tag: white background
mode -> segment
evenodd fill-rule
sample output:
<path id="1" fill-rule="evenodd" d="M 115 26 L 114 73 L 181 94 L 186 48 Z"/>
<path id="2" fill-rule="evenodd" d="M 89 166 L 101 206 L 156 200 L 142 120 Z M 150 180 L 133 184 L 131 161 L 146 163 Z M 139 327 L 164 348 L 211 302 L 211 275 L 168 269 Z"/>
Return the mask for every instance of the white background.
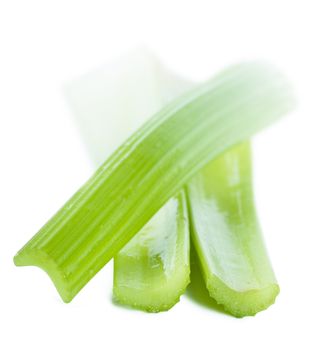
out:
<path id="1" fill-rule="evenodd" d="M 322 199 L 322 107 L 322 10 L 320 1 L 174 1 L 121 1 L 29 1 L 1 0 L 0 5 L 0 149 L 1 155 L 0 300 L 0 349 L 7 349 L 162 349 L 167 348 L 259 349 L 288 348 L 321 349 L 322 277 L 321 271 Z M 280 296 L 272 307 L 254 317 L 236 319 L 200 305 L 186 296 L 170 312 L 151 314 L 126 309 L 113 304 L 111 300 L 112 275 L 111 264 L 101 271 L 69 305 L 62 303 L 47 275 L 37 268 L 15 268 L 12 262 L 13 255 L 91 174 L 92 168 L 83 145 L 62 96 L 61 87 L 64 82 L 101 64 L 142 43 L 154 49 L 171 68 L 193 78 L 205 78 L 227 64 L 245 59 L 264 58 L 281 66 L 294 82 L 297 89 L 300 103 L 297 112 L 255 138 L 255 189 L 259 213 L 269 251 L 281 288 Z"/>

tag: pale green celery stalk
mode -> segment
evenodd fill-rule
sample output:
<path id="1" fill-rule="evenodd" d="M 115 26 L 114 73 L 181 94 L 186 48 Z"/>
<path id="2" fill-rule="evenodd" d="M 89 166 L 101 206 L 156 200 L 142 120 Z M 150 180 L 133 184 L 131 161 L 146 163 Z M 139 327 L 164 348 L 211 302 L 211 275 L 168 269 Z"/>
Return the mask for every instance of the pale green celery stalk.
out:
<path id="1" fill-rule="evenodd" d="M 87 182 L 17 254 L 14 260 L 17 265 L 35 265 L 44 269 L 51 277 L 64 301 L 69 302 L 85 285 L 151 218 L 186 182 L 209 162 L 228 148 L 246 139 L 256 132 L 274 121 L 290 110 L 293 104 L 293 99 L 283 76 L 273 68 L 265 64 L 255 63 L 247 63 L 233 66 L 168 105 L 146 123 L 109 157 Z"/>
<path id="2" fill-rule="evenodd" d="M 114 285 L 113 290 L 114 296 L 118 302 L 151 312 L 157 312 L 167 310 L 177 303 L 184 292 L 189 282 L 190 269 L 189 260 L 189 226 L 186 200 L 183 190 L 179 195 L 170 199 L 144 227 L 116 256 L 114 260 Z"/>
<path id="3" fill-rule="evenodd" d="M 211 296 L 229 312 L 238 317 L 253 315 L 271 305 L 280 291 L 266 251 L 256 214 L 253 198 L 251 164 L 251 150 L 250 143 L 245 142 L 224 153 L 209 164 L 188 183 L 187 188 L 190 213 L 193 244 L 196 250 L 205 282 Z"/>
<path id="4" fill-rule="evenodd" d="M 72 108 L 86 145 L 90 152 L 91 159 L 98 165 L 107 157 L 111 150 L 116 148 L 121 141 L 131 134 L 131 129 L 135 129 L 152 115 L 177 96 L 187 90 L 190 84 L 171 73 L 148 51 L 141 49 L 131 52 L 114 64 L 104 66 L 70 83 L 66 88 L 67 99 Z M 181 191 L 179 195 L 172 198 L 153 217 L 140 231 L 114 258 L 114 279 L 113 294 L 115 299 L 120 303 L 152 312 L 167 310 L 178 302 L 190 280 L 189 249 L 190 243 L 188 217 L 185 192 Z M 140 89 L 136 88 L 139 81 Z"/>

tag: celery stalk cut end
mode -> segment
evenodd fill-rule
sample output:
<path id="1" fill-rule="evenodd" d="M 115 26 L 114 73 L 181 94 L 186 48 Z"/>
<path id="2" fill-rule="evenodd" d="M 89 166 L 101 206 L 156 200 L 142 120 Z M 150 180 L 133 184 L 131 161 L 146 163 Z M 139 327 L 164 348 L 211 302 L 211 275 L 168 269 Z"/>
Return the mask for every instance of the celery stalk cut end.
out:
<path id="1" fill-rule="evenodd" d="M 190 278 L 188 278 L 190 271 L 189 267 L 184 267 L 181 271 L 177 271 L 177 274 L 173 275 L 171 279 L 165 284 L 167 285 L 156 290 L 148 290 L 148 294 L 146 290 L 139 290 L 135 292 L 132 287 L 126 287 L 114 286 L 113 291 L 113 298 L 117 303 L 133 307 L 133 308 L 148 312 L 155 313 L 169 310 L 180 301 L 180 296 L 185 293 L 186 288 L 190 282 Z M 162 300 L 160 300 L 160 295 L 162 295 Z"/>
<path id="2" fill-rule="evenodd" d="M 211 297 L 215 299 L 218 304 L 223 306 L 225 310 L 236 317 L 240 318 L 246 316 L 253 316 L 259 312 L 265 310 L 270 306 L 275 303 L 275 300 L 280 291 L 279 284 L 273 283 L 263 288 L 250 290 L 243 292 L 236 291 L 230 288 L 214 275 L 211 275 L 206 282 L 207 288 Z"/>
<path id="3" fill-rule="evenodd" d="M 70 290 L 67 277 L 50 255 L 41 250 L 32 249 L 30 250 L 25 250 L 16 254 L 13 259 L 16 266 L 34 266 L 39 268 L 46 272 L 52 281 L 62 299 L 65 303 L 69 303 L 74 298 Z"/>

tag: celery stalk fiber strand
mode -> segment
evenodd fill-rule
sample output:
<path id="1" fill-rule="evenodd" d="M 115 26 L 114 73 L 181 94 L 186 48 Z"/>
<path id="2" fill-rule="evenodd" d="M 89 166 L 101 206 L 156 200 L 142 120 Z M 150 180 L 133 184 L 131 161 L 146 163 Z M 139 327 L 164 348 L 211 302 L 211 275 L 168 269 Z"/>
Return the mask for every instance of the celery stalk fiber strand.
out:
<path id="1" fill-rule="evenodd" d="M 36 265 L 45 270 L 52 279 L 63 300 L 68 303 L 86 284 L 151 218 L 194 175 L 213 159 L 232 146 L 248 138 L 256 132 L 273 122 L 291 109 L 293 105 L 293 98 L 285 78 L 276 70 L 265 64 L 257 63 L 246 63 L 233 66 L 168 105 L 147 122 L 119 148 L 107 160 L 80 189 L 17 254 L 14 259 L 16 265 Z"/>

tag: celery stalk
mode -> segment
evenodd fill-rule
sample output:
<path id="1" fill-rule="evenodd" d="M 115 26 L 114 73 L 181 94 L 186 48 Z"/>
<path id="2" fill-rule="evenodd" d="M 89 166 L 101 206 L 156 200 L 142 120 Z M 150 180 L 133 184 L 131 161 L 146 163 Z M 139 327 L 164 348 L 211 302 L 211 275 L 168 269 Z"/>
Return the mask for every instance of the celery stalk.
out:
<path id="1" fill-rule="evenodd" d="M 192 236 L 193 243 L 198 256 L 205 282 L 211 296 L 229 312 L 238 317 L 253 315 L 269 306 L 274 302 L 279 290 L 264 244 L 256 213 L 253 197 L 251 167 L 251 151 L 250 144 L 246 142 L 235 147 L 210 163 L 188 183 L 187 188 L 191 218 Z"/>
<path id="2" fill-rule="evenodd" d="M 151 312 L 157 312 L 167 310 L 177 303 L 189 282 L 190 267 L 189 262 L 189 226 L 185 195 L 183 191 L 179 195 L 170 199 L 144 227 L 114 258 L 114 283 L 113 290 L 114 296 L 118 302 Z"/>
<path id="3" fill-rule="evenodd" d="M 132 130 L 139 126 L 152 115 L 177 96 L 185 92 L 190 84 L 171 73 L 148 51 L 140 49 L 131 52 L 115 63 L 104 66 L 72 82 L 66 86 L 67 99 L 72 109 L 91 157 L 95 164 L 99 165 L 120 142 L 130 135 Z M 189 251 L 190 241 L 185 192 L 181 191 L 180 195 L 174 197 L 163 207 L 153 217 L 130 241 L 114 258 L 114 277 L 113 294 L 116 301 L 122 304 L 152 312 L 157 312 L 167 310 L 177 302 L 189 282 Z M 140 90 L 136 85 L 139 80 Z"/>
<path id="4" fill-rule="evenodd" d="M 69 302 L 104 265 L 114 256 L 184 184 L 210 161 L 233 145 L 248 138 L 256 132 L 279 118 L 293 106 L 293 100 L 284 78 L 274 69 L 264 64 L 252 63 L 233 66 L 209 81 L 192 90 L 163 109 L 146 123 L 109 157 L 87 182 L 17 254 L 14 259 L 16 265 L 37 265 L 48 273 L 64 301 Z"/>

